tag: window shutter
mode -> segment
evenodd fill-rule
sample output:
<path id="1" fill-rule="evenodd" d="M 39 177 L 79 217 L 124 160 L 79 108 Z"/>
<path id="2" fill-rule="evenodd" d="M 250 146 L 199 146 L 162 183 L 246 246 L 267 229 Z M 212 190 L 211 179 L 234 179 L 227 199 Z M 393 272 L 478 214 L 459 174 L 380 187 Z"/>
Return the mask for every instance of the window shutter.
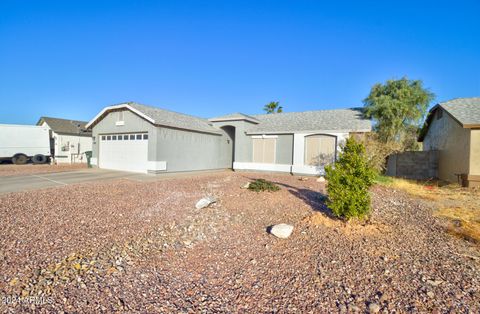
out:
<path id="1" fill-rule="evenodd" d="M 252 138 L 253 146 L 253 163 L 275 163 L 276 139 L 274 138 Z"/>
<path id="2" fill-rule="evenodd" d="M 305 153 L 304 164 L 314 166 L 323 166 L 335 162 L 336 146 L 336 139 L 334 136 L 322 135 L 315 135 L 313 136 L 309 136 L 305 138 Z"/>

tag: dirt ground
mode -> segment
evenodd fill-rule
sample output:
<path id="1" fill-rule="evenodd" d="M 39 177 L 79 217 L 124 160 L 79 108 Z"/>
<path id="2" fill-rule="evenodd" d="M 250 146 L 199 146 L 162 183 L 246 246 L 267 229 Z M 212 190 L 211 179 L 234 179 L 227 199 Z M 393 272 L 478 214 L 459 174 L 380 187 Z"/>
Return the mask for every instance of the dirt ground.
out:
<path id="1" fill-rule="evenodd" d="M 430 181 L 417 181 L 394 178 L 385 178 L 383 184 L 389 187 L 405 191 L 413 196 L 429 202 L 434 208 L 434 215 L 445 219 L 447 231 L 458 236 L 470 241 L 480 244 L 480 188 L 464 188 L 457 184 L 445 184 L 444 182 Z"/>
<path id="2" fill-rule="evenodd" d="M 7 176 L 29 174 L 37 174 L 57 172 L 62 172 L 88 168 L 86 164 L 64 164 L 66 165 L 60 164 L 59 165 L 41 164 L 38 165 L 34 164 L 16 165 L 10 164 L 0 164 L 0 176 Z"/>
<path id="3" fill-rule="evenodd" d="M 172 179 L 146 183 L 123 180 L 75 185 L 0 196 L 0 278 L 1 312 L 136 312 L 187 313 L 210 312 L 298 312 L 305 313 L 342 312 L 434 312 L 480 313 L 480 262 L 478 246 L 446 233 L 442 220 L 434 216 L 430 205 L 392 188 L 377 186 L 372 189 L 373 211 L 369 221 L 362 223 L 345 223 L 332 217 L 325 205 L 325 186 L 311 178 L 305 181 L 292 176 L 251 173 L 220 173 L 207 176 Z M 276 182 L 282 189 L 277 192 L 254 192 L 241 188 L 247 181 L 262 178 Z M 279 223 L 288 223 L 296 226 L 289 239 L 278 239 L 266 232 L 267 227 Z M 207 195 L 216 197 L 219 201 L 209 208 L 195 209 L 197 200 Z"/>

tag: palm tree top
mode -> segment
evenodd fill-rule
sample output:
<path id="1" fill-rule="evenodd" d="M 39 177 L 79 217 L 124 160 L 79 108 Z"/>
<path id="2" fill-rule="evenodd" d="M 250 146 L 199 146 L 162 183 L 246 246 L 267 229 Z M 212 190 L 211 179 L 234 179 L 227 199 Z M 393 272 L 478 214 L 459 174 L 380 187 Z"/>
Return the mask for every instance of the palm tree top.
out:
<path id="1" fill-rule="evenodd" d="M 264 106 L 263 110 L 268 114 L 279 113 L 283 112 L 283 107 L 279 105 L 279 102 L 277 101 L 272 101 Z"/>

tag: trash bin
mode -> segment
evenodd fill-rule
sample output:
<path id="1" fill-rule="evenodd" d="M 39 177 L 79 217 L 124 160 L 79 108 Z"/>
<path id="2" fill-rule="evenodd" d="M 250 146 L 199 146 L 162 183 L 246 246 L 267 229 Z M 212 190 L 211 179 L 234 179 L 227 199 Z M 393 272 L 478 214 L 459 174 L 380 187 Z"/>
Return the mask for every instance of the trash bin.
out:
<path id="1" fill-rule="evenodd" d="M 86 151 L 85 154 L 86 155 L 88 168 L 92 168 L 91 161 L 92 155 L 92 151 Z"/>

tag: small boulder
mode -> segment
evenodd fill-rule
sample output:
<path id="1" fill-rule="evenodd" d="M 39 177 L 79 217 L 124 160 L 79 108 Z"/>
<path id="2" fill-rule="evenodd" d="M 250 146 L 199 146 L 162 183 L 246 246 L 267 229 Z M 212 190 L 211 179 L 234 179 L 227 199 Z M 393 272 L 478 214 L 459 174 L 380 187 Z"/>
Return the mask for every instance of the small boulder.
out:
<path id="1" fill-rule="evenodd" d="M 216 201 L 216 199 L 212 197 L 204 197 L 197 202 L 195 206 L 198 210 L 199 209 L 207 207 L 213 203 L 217 202 Z"/>
<path id="2" fill-rule="evenodd" d="M 318 177 L 316 181 L 319 182 L 325 182 L 325 178 L 322 176 L 319 177 L 319 179 Z"/>
<path id="3" fill-rule="evenodd" d="M 292 233 L 294 228 L 292 225 L 282 223 L 280 224 L 274 225 L 270 228 L 269 232 L 273 235 L 279 238 L 285 239 L 289 237 Z"/>
<path id="4" fill-rule="evenodd" d="M 444 282 L 441 280 L 427 280 L 427 284 L 431 285 L 435 287 L 438 286 Z"/>
<path id="5" fill-rule="evenodd" d="M 251 182 L 248 182 L 240 188 L 244 189 L 248 189 L 250 186 Z"/>
<path id="6" fill-rule="evenodd" d="M 380 306 L 376 303 L 370 303 L 368 307 L 369 313 L 378 313 L 380 310 Z"/>

